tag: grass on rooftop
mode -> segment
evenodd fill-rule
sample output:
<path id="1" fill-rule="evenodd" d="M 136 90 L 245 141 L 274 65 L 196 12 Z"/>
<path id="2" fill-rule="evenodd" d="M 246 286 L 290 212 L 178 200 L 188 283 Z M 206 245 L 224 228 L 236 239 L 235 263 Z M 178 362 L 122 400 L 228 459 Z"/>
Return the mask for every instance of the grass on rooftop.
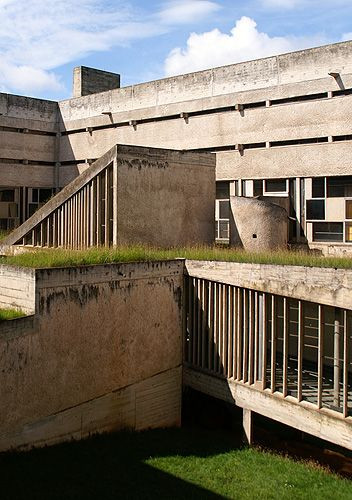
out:
<path id="1" fill-rule="evenodd" d="M 42 249 L 17 255 L 0 258 L 0 263 L 4 264 L 36 268 L 51 267 L 64 267 L 122 262 L 168 260 L 166 259 L 183 258 L 198 260 L 220 261 L 267 264 L 305 266 L 312 267 L 352 269 L 352 257 L 325 257 L 310 253 L 291 251 L 284 251 L 253 253 L 219 246 L 160 249 L 139 245 L 113 248 L 97 247 L 84 250 Z"/>
<path id="2" fill-rule="evenodd" d="M 9 233 L 10 235 L 10 231 L 6 230 L 0 229 L 0 242 L 7 236 L 8 236 Z"/>
<path id="3" fill-rule="evenodd" d="M 314 500 L 319 499 L 352 500 L 352 483 L 311 462 L 301 462 L 255 448 L 239 448 L 234 444 L 232 432 L 194 428 L 146 431 L 138 433 L 123 432 L 95 437 L 79 442 L 68 443 L 24 453 L 0 453 L 1 500 L 106 499 L 183 499 L 215 500 L 226 499 L 301 499 Z"/>
<path id="4" fill-rule="evenodd" d="M 0 308 L 0 321 L 5 320 L 9 320 L 25 316 L 25 313 L 22 311 L 17 309 L 5 308 Z"/>

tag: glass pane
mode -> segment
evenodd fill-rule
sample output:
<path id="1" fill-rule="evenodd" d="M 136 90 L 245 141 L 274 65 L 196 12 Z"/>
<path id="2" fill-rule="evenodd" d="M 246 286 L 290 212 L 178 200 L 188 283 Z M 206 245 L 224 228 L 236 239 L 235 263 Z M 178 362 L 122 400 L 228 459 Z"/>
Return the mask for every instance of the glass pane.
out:
<path id="1" fill-rule="evenodd" d="M 1 189 L 0 192 L 0 201 L 3 202 L 13 202 L 15 198 L 15 190 L 13 189 Z"/>
<path id="2" fill-rule="evenodd" d="M 313 241 L 318 241 L 325 242 L 334 241 L 336 242 L 343 241 L 343 223 L 325 222 L 321 223 L 313 223 Z"/>
<path id="3" fill-rule="evenodd" d="M 352 200 L 346 200 L 346 219 L 352 219 Z"/>
<path id="4" fill-rule="evenodd" d="M 348 242 L 352 242 L 352 223 L 346 223 L 346 241 Z"/>
<path id="5" fill-rule="evenodd" d="M 254 180 L 253 193 L 254 196 L 259 196 L 263 195 L 263 181 L 261 180 Z"/>
<path id="6" fill-rule="evenodd" d="M 324 198 L 325 196 L 325 179 L 323 178 L 313 178 L 312 181 L 312 198 Z"/>
<path id="7" fill-rule="evenodd" d="M 39 202 L 42 203 L 46 202 L 52 195 L 52 190 L 50 189 L 40 189 L 39 192 Z"/>
<path id="8" fill-rule="evenodd" d="M 223 200 L 225 201 L 219 201 L 219 218 L 222 219 L 229 219 L 230 215 L 230 202 L 227 200 Z"/>
<path id="9" fill-rule="evenodd" d="M 321 220 L 325 219 L 325 204 L 324 200 L 308 200 L 307 203 L 307 220 Z"/>
<path id="10" fill-rule="evenodd" d="M 271 192 L 275 193 L 280 192 L 286 192 L 286 179 L 268 179 L 270 180 L 265 180 L 265 191 L 267 192 Z"/>
<path id="11" fill-rule="evenodd" d="M 343 197 L 348 196 L 352 191 L 352 176 L 343 176 L 341 177 L 333 177 L 327 178 L 328 197 Z"/>
<path id="12" fill-rule="evenodd" d="M 229 237 L 229 222 L 227 221 L 219 221 L 219 238 L 222 239 L 228 239 Z"/>
<path id="13" fill-rule="evenodd" d="M 216 198 L 219 199 L 224 199 L 229 198 L 229 182 L 217 182 L 216 185 Z"/>
<path id="14" fill-rule="evenodd" d="M 32 191 L 32 199 L 31 201 L 36 203 L 37 201 L 38 203 L 38 189 L 33 188 Z"/>

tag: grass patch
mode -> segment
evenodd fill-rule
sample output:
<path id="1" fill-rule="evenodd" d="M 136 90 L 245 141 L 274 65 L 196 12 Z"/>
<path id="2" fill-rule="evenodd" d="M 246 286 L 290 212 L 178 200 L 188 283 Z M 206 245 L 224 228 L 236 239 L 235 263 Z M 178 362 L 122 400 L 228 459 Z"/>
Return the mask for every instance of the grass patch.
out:
<path id="1" fill-rule="evenodd" d="M 152 248 L 139 245 L 113 248 L 97 247 L 84 250 L 49 249 L 23 253 L 18 255 L 0 258 L 0 263 L 4 264 L 36 268 L 47 267 L 65 267 L 85 265 L 102 264 L 118 262 L 149 261 L 164 260 L 178 258 L 184 258 L 198 260 L 221 261 L 265 264 L 288 265 L 314 267 L 352 269 L 352 258 L 346 257 L 323 257 L 303 252 L 285 251 L 252 253 L 241 250 L 214 246 L 210 247 L 198 247 L 163 249 Z"/>
<path id="2" fill-rule="evenodd" d="M 9 235 L 11 231 L 7 230 L 0 229 L 0 244 L 2 240 L 6 238 L 5 237 Z"/>
<path id="3" fill-rule="evenodd" d="M 25 314 L 23 311 L 16 309 L 10 309 L 0 308 L 0 321 L 5 320 L 9 320 L 25 316 Z"/>
<path id="4" fill-rule="evenodd" d="M 45 449 L 32 450 L 26 453 L 0 453 L 1 500 L 61 499 L 169 499 L 269 499 L 323 499 L 345 500 L 352 499 L 352 485 L 350 481 L 341 478 L 311 463 L 304 463 L 253 448 L 233 448 L 233 434 L 224 431 L 193 428 L 149 431 L 138 433 L 121 433 L 99 436 L 76 443 L 68 443 Z"/>

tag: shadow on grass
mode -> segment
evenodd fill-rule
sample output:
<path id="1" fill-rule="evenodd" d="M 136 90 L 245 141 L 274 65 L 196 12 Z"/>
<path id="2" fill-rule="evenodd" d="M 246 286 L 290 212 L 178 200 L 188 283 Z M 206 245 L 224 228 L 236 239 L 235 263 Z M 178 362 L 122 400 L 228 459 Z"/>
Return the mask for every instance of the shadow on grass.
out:
<path id="1" fill-rule="evenodd" d="M 0 453 L 0 500 L 61 499 L 150 499 L 220 499 L 224 497 L 149 466 L 143 462 L 151 457 L 190 456 L 204 457 L 228 451 L 234 448 L 230 433 L 217 431 L 211 434 L 204 429 L 185 429 L 160 430 L 137 433 L 124 432 L 94 437 L 80 442 L 65 443 L 48 448 L 34 450 L 22 453 Z"/>

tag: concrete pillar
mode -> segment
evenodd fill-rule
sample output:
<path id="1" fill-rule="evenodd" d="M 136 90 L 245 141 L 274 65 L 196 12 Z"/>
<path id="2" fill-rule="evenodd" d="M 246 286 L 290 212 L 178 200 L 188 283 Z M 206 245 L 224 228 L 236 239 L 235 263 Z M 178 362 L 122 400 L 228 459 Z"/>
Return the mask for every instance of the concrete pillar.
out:
<path id="1" fill-rule="evenodd" d="M 245 443 L 250 445 L 253 441 L 253 430 L 252 415 L 252 411 L 248 409 L 244 408 L 243 409 L 243 436 Z"/>

